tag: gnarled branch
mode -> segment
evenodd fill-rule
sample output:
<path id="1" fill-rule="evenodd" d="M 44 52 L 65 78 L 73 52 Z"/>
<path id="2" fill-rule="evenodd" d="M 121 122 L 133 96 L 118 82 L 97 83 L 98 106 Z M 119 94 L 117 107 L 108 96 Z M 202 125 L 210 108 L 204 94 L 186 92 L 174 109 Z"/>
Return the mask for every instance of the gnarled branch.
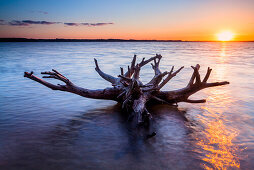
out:
<path id="1" fill-rule="evenodd" d="M 170 103 L 176 102 L 175 103 L 179 102 L 198 103 L 203 103 L 206 101 L 204 100 L 192 100 L 188 99 L 191 95 L 205 88 L 219 86 L 225 85 L 230 83 L 226 81 L 220 82 L 207 83 L 207 79 L 208 80 L 212 69 L 208 68 L 207 71 L 207 72 L 202 82 L 201 83 L 199 71 L 200 66 L 198 63 L 195 67 L 193 66 L 192 65 L 193 70 L 194 70 L 191 78 L 187 86 L 184 88 L 178 90 L 170 91 L 161 91 L 157 93 L 157 97 L 158 97 Z"/>
<path id="2" fill-rule="evenodd" d="M 86 89 L 75 85 L 64 76 L 55 70 L 53 69 L 51 69 L 55 72 L 42 72 L 42 74 L 47 74 L 51 76 L 44 76 L 44 78 L 52 78 L 57 79 L 67 84 L 65 85 L 59 85 L 61 84 L 55 85 L 37 77 L 33 75 L 33 72 L 30 73 L 26 72 L 24 73 L 24 77 L 26 77 L 35 81 L 53 90 L 57 90 L 64 91 L 72 93 L 77 94 L 84 97 L 98 99 L 102 99 L 113 100 L 118 101 L 117 97 L 119 94 L 121 90 L 116 88 L 110 88 L 94 90 Z"/>

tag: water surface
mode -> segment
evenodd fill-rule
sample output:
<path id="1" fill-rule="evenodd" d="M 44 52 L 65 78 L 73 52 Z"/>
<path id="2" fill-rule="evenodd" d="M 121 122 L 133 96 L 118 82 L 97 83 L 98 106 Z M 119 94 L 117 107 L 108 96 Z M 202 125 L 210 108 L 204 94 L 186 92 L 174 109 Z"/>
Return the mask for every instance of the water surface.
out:
<path id="1" fill-rule="evenodd" d="M 43 42 L 27 43 L 0 43 L 0 165 L 0 169 L 131 169 L 202 169 L 254 169 L 254 82 L 254 43 L 216 43 L 194 42 L 57 42 Z M 126 67 L 136 53 L 140 62 L 143 57 L 149 58 L 153 56 L 159 52 L 163 57 L 161 63 L 161 71 L 170 70 L 173 65 L 177 68 L 185 66 L 183 70 L 162 89 L 164 90 L 177 89 L 186 86 L 192 74 L 191 65 L 201 64 L 201 77 L 205 74 L 207 67 L 213 68 L 209 81 L 230 81 L 230 85 L 205 89 L 192 96 L 193 100 L 206 98 L 207 102 L 203 104 L 193 104 L 179 103 L 178 108 L 164 105 L 149 107 L 149 111 L 153 114 L 155 127 L 157 134 L 153 139 L 145 140 L 142 134 L 132 129 L 121 114 L 121 107 L 113 101 L 97 100 L 84 98 L 74 94 L 58 91 L 53 91 L 35 82 L 23 77 L 23 72 L 33 70 L 35 75 L 40 76 L 40 71 L 48 71 L 54 68 L 62 73 L 79 86 L 94 89 L 107 87 L 111 85 L 99 77 L 94 69 L 93 57 L 97 59 L 102 70 L 115 76 L 120 73 L 120 67 Z M 149 64 L 141 70 L 141 80 L 147 82 L 153 77 L 153 71 Z"/>

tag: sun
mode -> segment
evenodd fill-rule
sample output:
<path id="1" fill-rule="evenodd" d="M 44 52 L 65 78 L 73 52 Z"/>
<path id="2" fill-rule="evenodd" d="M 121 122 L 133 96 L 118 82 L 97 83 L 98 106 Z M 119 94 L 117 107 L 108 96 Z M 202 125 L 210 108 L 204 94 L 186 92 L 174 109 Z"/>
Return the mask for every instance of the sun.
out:
<path id="1" fill-rule="evenodd" d="M 231 41 L 234 37 L 234 33 L 233 33 L 230 31 L 224 31 L 217 34 L 217 39 L 220 41 Z"/>

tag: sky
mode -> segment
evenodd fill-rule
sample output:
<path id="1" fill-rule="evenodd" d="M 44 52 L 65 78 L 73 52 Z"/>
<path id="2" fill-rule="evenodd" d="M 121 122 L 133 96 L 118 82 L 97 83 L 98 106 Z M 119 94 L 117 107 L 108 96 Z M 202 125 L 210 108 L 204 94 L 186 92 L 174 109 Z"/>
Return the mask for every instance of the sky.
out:
<path id="1" fill-rule="evenodd" d="M 53 39 L 57 38 L 84 39 L 132 39 L 155 40 L 175 40 L 198 41 L 217 41 L 216 34 L 225 31 L 229 31 L 233 32 L 235 41 L 254 41 L 254 0 L 163 0 L 42 0 L 0 0 L 0 37 L 5 38 L 9 37 L 16 38 L 32 38 Z"/>

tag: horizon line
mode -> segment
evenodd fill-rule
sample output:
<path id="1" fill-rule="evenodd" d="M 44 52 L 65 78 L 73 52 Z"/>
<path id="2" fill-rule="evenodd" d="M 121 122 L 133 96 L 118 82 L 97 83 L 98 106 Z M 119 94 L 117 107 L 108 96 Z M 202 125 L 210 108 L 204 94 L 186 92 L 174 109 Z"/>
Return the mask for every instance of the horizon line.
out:
<path id="1" fill-rule="evenodd" d="M 0 42 L 62 42 L 77 42 L 96 41 L 100 42 L 99 41 L 117 42 L 121 42 L 128 41 L 126 42 L 137 41 L 135 42 L 141 41 L 146 42 L 144 41 L 151 42 L 254 42 L 254 40 L 246 41 L 233 41 L 235 40 L 229 41 L 225 41 L 207 40 L 195 40 L 197 41 L 191 40 L 165 40 L 147 39 L 127 39 L 109 38 L 108 39 L 102 38 L 91 39 L 83 38 L 79 39 L 75 38 L 10 38 L 12 37 L 5 38 L 1 38 L 0 36 Z"/>

